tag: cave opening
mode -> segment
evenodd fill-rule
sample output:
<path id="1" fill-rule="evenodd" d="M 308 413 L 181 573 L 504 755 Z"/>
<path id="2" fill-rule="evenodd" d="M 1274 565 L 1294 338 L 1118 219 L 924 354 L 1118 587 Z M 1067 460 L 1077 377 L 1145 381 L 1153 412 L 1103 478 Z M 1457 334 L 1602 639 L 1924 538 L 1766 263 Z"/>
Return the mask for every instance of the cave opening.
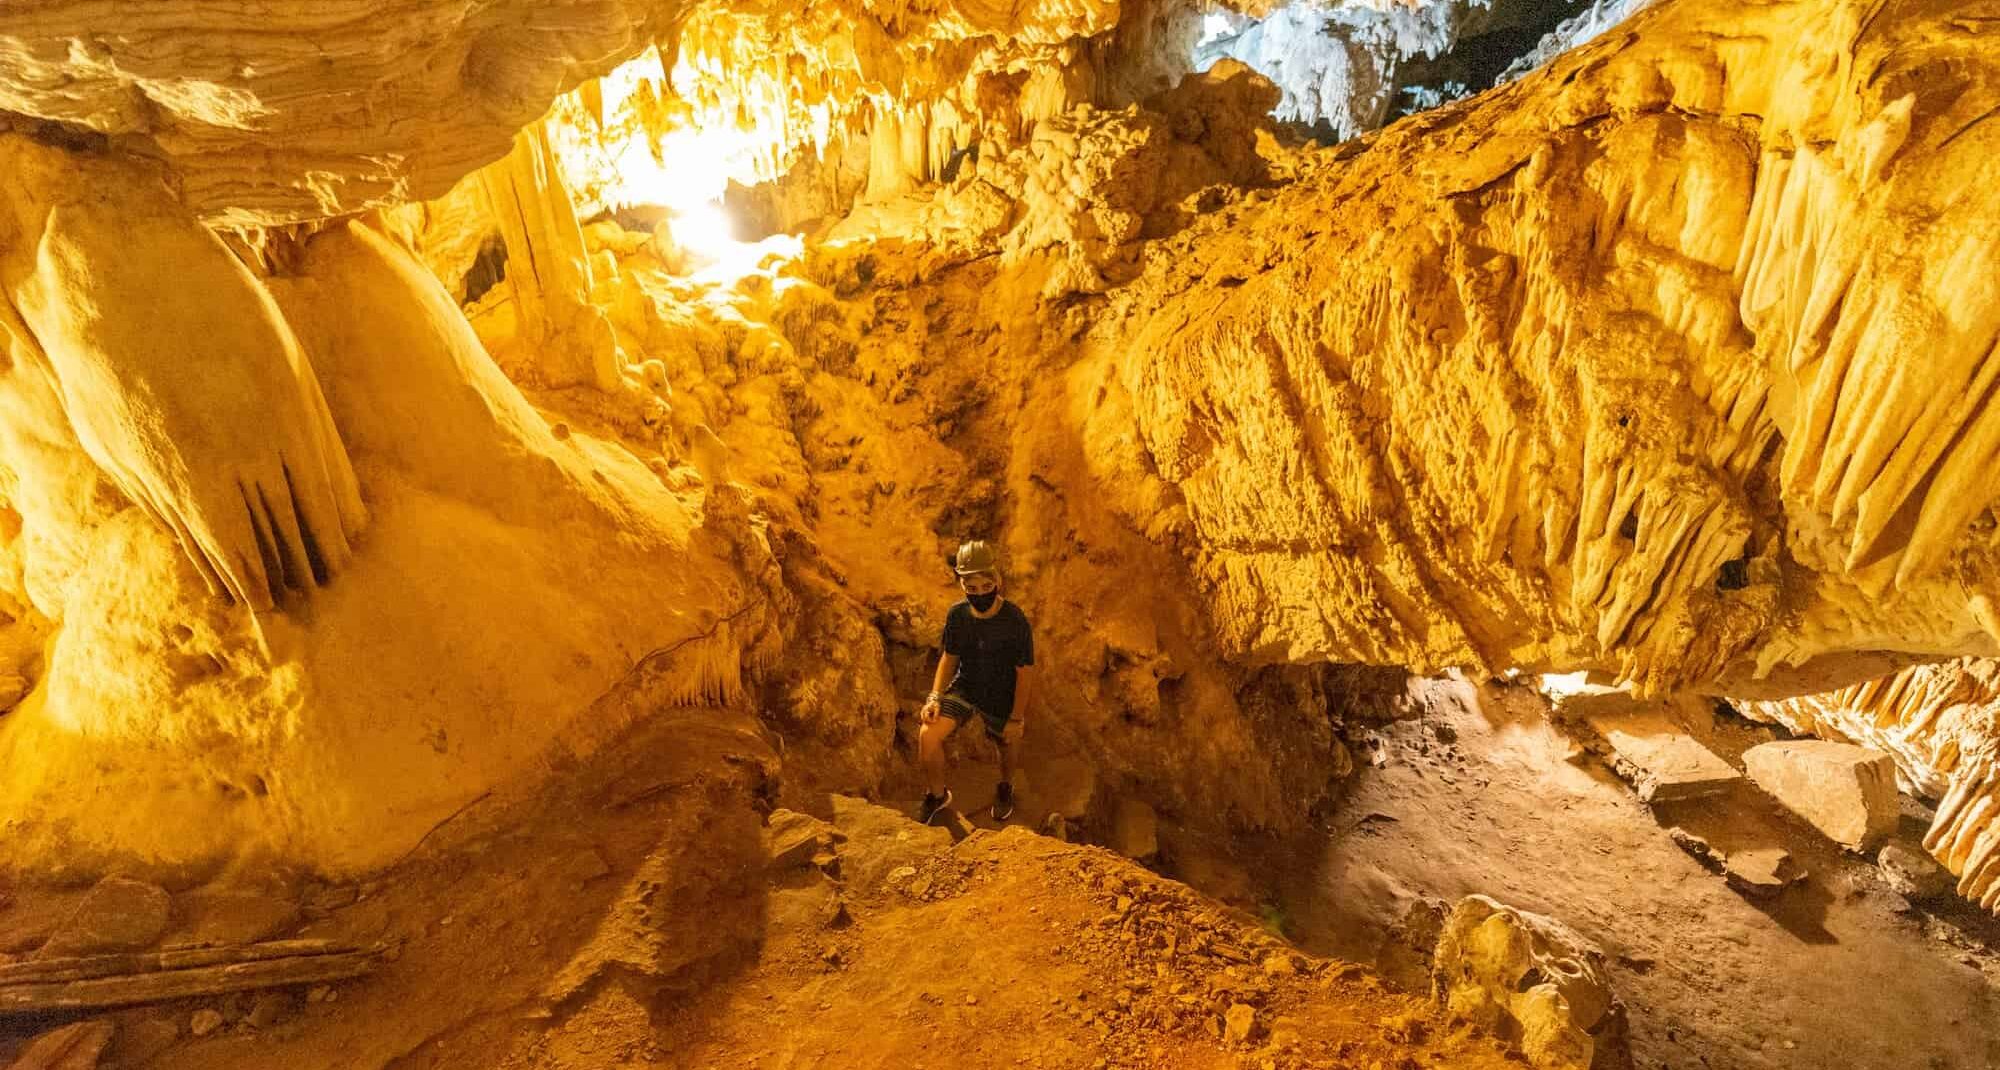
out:
<path id="1" fill-rule="evenodd" d="M 1283 94 L 1273 116 L 1299 124 L 1321 139 L 1338 142 L 1366 133 L 1400 117 L 1417 114 L 1511 81 L 1590 41 L 1645 7 L 1647 0 L 1495 0 L 1458 4 L 1330 4 L 1315 0 L 1288 0 L 1247 13 L 1222 7 L 1205 12 L 1192 52 L 1192 70 L 1199 72 L 1226 58 L 1245 62 L 1280 86 Z"/>

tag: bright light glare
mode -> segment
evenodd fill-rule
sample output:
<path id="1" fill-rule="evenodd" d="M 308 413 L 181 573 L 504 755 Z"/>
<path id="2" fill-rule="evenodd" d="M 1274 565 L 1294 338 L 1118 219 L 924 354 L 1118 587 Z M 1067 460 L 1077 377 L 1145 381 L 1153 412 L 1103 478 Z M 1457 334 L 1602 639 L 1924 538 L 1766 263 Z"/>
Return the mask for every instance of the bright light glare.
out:
<path id="1" fill-rule="evenodd" d="M 658 204 L 680 212 L 701 208 L 720 198 L 732 180 L 748 185 L 765 178 L 758 165 L 772 154 L 771 146 L 782 139 L 782 131 L 769 130 L 768 107 L 759 107 L 732 123 L 717 115 L 698 116 L 698 125 L 679 126 L 663 131 L 648 128 L 645 122 L 619 122 L 620 137 L 600 157 L 610 168 L 601 196 L 608 208 Z M 604 115 L 618 117 L 635 116 L 635 101 L 658 91 L 659 56 L 653 50 L 611 71 L 599 81 Z M 673 84 L 686 92 L 698 78 L 683 58 L 672 71 Z"/>
<path id="2" fill-rule="evenodd" d="M 680 209 L 668 225 L 675 241 L 689 256 L 694 277 L 699 281 L 726 285 L 761 269 L 771 257 L 788 260 L 801 255 L 803 246 L 800 238 L 790 235 L 773 235 L 757 242 L 738 241 L 734 234 L 734 223 L 720 203 L 711 202 Z"/>
<path id="3" fill-rule="evenodd" d="M 1232 21 L 1227 14 L 1220 12 L 1210 12 L 1203 17 L 1203 34 L 1198 44 L 1205 45 L 1226 35 L 1233 30 Z"/>
<path id="4" fill-rule="evenodd" d="M 675 242 L 701 260 L 716 260 L 730 253 L 734 247 L 740 244 L 735 237 L 733 222 L 719 203 L 709 202 L 678 208 L 670 226 Z"/>
<path id="5" fill-rule="evenodd" d="M 1538 688 L 1543 695 L 1553 700 L 1580 694 L 1602 694 L 1624 690 L 1623 686 L 1608 686 L 1589 682 L 1589 671 L 1578 671 L 1566 674 L 1541 674 L 1538 681 Z"/>

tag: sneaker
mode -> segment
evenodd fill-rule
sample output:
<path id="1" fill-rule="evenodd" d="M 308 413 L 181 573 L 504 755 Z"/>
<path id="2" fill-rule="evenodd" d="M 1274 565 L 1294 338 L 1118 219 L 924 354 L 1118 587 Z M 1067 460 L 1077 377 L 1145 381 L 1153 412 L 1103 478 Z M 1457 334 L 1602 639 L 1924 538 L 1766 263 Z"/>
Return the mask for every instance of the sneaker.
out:
<path id="1" fill-rule="evenodd" d="M 997 821 L 1005 821 L 1010 817 L 1014 809 L 1014 794 L 1010 783 L 1002 781 L 998 784 L 992 811 L 993 818 Z"/>
<path id="2" fill-rule="evenodd" d="M 934 824 L 938 815 L 949 807 L 953 799 L 952 791 L 948 787 L 942 797 L 926 793 L 920 809 L 919 820 L 925 824 Z"/>

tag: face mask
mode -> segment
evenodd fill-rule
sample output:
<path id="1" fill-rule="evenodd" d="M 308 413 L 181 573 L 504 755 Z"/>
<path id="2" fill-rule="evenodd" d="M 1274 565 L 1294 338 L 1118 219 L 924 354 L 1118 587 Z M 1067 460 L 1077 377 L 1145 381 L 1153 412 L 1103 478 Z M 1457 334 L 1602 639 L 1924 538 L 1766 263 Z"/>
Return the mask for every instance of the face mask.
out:
<path id="1" fill-rule="evenodd" d="M 991 608 L 998 596 L 998 591 L 994 590 L 981 594 L 972 594 L 968 593 L 966 597 L 968 602 L 976 612 L 984 613 Z"/>

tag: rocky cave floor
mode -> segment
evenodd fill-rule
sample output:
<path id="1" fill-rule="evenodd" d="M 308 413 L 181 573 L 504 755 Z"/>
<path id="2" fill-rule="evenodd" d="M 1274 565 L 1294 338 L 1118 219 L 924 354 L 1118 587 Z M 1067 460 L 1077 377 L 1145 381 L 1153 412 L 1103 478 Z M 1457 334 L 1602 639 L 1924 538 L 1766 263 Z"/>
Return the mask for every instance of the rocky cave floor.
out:
<path id="1" fill-rule="evenodd" d="M 760 730 L 724 711 L 691 710 L 650 720 L 587 763 L 559 764 L 553 788 L 495 793 L 447 822 L 408 860 L 366 884 L 297 888 L 304 908 L 274 926 L 292 936 L 388 946 L 373 976 L 342 984 L 158 1005 L 87 1020 L 116 1023 L 100 1066 L 168 1068 L 441 1067 L 1235 1067 L 1440 1066 L 1479 1068 L 1518 1065 L 1489 1037 L 1435 1027 L 1425 1004 L 1362 967 L 1301 953 L 1255 921 L 1098 847 L 1065 843 L 1027 830 L 926 827 L 889 808 L 839 796 L 817 800 L 830 822 L 779 809 L 767 830 L 756 812 L 776 795 L 778 762 Z M 177 932 L 185 936 L 271 922 L 247 896 L 224 903 L 193 890 L 175 895 Z M 10 945 L 76 895 L 20 893 L 1 918 Z M 26 1035 L 0 1040 L 0 1053 L 16 1053 Z M 66 1023 L 40 1019 L 28 1035 Z"/>
<path id="2" fill-rule="evenodd" d="M 1426 931 L 1410 904 L 1478 893 L 1559 918 L 1596 940 L 1607 953 L 1614 990 L 1629 1006 L 1634 1062 L 1641 1067 L 1791 1067 L 1976 1068 L 2000 1065 L 2000 924 L 1950 895 L 1915 904 L 1891 889 L 1869 859 L 1843 851 L 1747 782 L 1716 798 L 1647 806 L 1594 755 L 1586 754 L 1550 721 L 1544 700 L 1530 689 L 1438 681 L 1419 683 L 1418 716 L 1380 728 L 1377 747 L 1315 843 L 1267 847 L 1290 935 L 1309 952 L 1380 963 L 1392 978 L 1421 979 L 1424 965 L 1410 938 Z M 1782 848 L 1804 872 L 1804 878 L 1766 899 L 1740 894 L 1675 843 L 1676 826 L 1721 849 Z M 1773 737 L 1767 727 L 1717 717 L 1701 742 L 1726 759 Z M 1929 821 L 1905 796 L 1900 840 L 1914 845 Z"/>
<path id="3" fill-rule="evenodd" d="M 1648 808 L 1595 757 L 1580 753 L 1528 688 L 1414 680 L 1405 717 L 1356 733 L 1364 768 L 1309 842 L 1218 841 L 1163 818 L 1153 868 L 1190 880 L 1197 891 L 1103 849 L 1038 834 L 1052 798 L 1079 786 L 1024 777 L 1024 807 L 1004 830 L 983 807 L 994 776 L 983 745 L 959 745 L 954 777 L 963 816 L 950 828 L 917 826 L 902 800 L 885 806 L 814 791 L 785 776 L 770 733 L 737 714 L 709 708 L 662 713 L 584 762 L 552 750 L 541 772 L 483 798 L 439 826 L 405 862 L 360 885 L 281 881 L 248 891 L 244 875 L 207 875 L 209 886 L 175 890 L 166 945 L 206 939 L 323 938 L 386 949 L 378 971 L 361 980 L 166 1003 L 73 1020 L 115 1024 L 101 1062 L 32 1061 L 19 1049 L 66 1018 L 11 1021 L 0 1052 L 35 1067 L 663 1067 L 1482 1067 L 1520 1064 L 1518 1052 L 1438 1016 L 1423 999 L 1430 939 L 1423 906 L 1477 893 L 1565 920 L 1605 949 L 1637 1067 L 1987 1067 L 2000 1058 L 1998 925 L 1968 908 L 1905 901 L 1865 858 L 1840 852 L 1750 788 L 1718 800 Z M 1787 849 L 1808 876 L 1769 899 L 1742 896 L 1674 843 L 1674 825 L 1730 850 L 1750 842 Z M 60 928 L 85 891 L 15 888 L 0 915 L 0 947 L 19 953 Z M 1767 737 L 1769 730 L 1719 718 L 1706 742 L 1723 755 Z"/>

